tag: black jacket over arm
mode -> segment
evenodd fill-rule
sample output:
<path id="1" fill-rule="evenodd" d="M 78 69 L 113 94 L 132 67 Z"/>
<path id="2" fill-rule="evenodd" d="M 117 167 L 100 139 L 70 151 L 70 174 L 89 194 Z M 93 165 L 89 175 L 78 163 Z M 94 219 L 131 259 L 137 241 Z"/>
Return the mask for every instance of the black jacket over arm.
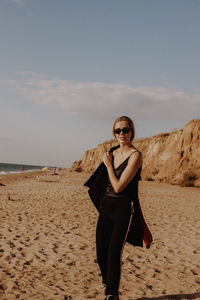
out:
<path id="1" fill-rule="evenodd" d="M 143 240 L 144 240 L 146 247 L 149 248 L 152 242 L 152 236 L 144 219 L 140 205 L 139 200 L 138 198 L 137 200 L 137 204 L 134 208 L 134 212 L 132 221 L 128 235 L 127 240 L 127 242 L 135 246 L 143 246 Z M 108 178 L 108 174 L 107 169 L 103 162 L 99 165 L 99 166 L 90 177 L 84 185 L 88 187 L 89 187 L 88 193 L 94 205 L 98 211 L 99 213 L 100 211 L 100 205 L 104 195 L 107 184 Z M 112 152 L 119 147 L 119 145 L 110 149 L 110 152 Z"/>

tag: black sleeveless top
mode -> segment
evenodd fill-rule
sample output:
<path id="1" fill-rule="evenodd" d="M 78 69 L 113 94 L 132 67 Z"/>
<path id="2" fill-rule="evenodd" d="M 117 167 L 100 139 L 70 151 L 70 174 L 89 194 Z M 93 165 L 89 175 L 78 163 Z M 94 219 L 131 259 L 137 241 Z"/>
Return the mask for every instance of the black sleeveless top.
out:
<path id="1" fill-rule="evenodd" d="M 128 223 L 134 206 L 134 210 L 137 209 L 138 203 L 138 182 L 141 178 L 140 174 L 142 169 L 140 168 L 130 183 L 126 186 L 124 190 L 118 193 L 115 192 L 113 188 L 109 179 L 107 185 L 105 193 L 100 206 L 100 217 L 112 219 L 116 221 Z M 128 163 L 130 156 L 122 162 L 114 171 L 117 178 L 119 178 L 126 167 Z"/>
<path id="2" fill-rule="evenodd" d="M 105 195 L 111 197 L 128 197 L 135 198 L 134 196 L 137 196 L 138 192 L 138 181 L 141 180 L 141 168 L 139 168 L 136 174 L 129 184 L 126 186 L 124 190 L 118 193 L 115 192 L 109 179 L 108 177 L 108 183 L 106 188 Z M 116 169 L 113 167 L 116 177 L 119 179 L 122 173 L 126 167 L 128 163 L 128 161 L 130 157 L 135 152 L 134 150 L 131 155 L 124 160 Z M 134 192 L 134 195 L 133 194 Z"/>

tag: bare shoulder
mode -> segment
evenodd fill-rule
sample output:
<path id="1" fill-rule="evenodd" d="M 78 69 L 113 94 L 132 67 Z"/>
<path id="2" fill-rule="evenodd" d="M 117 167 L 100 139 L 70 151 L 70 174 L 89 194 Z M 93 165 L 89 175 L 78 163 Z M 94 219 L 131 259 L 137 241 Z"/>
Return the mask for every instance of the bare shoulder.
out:
<path id="1" fill-rule="evenodd" d="M 132 155 L 131 153 L 129 160 L 129 164 L 137 164 L 141 166 L 143 161 L 142 156 L 142 154 L 139 150 L 135 149 L 132 151 Z"/>

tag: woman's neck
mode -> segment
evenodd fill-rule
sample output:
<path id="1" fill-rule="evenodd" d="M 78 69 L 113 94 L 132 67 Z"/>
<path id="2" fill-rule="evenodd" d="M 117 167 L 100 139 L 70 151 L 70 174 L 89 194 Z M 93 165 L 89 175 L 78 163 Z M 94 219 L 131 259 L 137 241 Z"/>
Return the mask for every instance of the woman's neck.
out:
<path id="1" fill-rule="evenodd" d="M 121 145 L 120 143 L 120 146 L 118 150 L 121 155 L 125 154 L 125 153 L 129 152 L 132 147 L 132 145 L 131 144 Z"/>

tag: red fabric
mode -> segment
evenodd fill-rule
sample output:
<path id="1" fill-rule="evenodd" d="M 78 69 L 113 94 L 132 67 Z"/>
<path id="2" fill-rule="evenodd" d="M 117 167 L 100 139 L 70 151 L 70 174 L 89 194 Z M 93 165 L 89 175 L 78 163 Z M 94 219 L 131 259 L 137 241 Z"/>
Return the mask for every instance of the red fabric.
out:
<path id="1" fill-rule="evenodd" d="M 153 240 L 152 234 L 151 233 L 145 221 L 142 211 L 140 204 L 139 205 L 139 206 L 141 217 L 143 229 L 144 235 L 143 239 L 147 249 L 149 248 Z"/>

